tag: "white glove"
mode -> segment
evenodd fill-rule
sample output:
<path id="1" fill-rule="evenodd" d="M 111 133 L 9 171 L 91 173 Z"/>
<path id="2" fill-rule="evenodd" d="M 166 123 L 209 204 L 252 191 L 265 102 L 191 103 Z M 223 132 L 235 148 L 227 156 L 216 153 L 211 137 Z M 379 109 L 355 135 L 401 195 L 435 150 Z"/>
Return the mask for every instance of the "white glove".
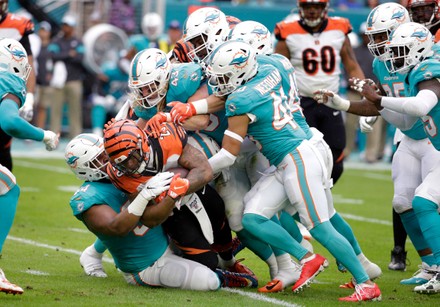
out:
<path id="1" fill-rule="evenodd" d="M 44 130 L 44 135 L 43 142 L 44 142 L 46 146 L 46 150 L 51 151 L 53 151 L 58 146 L 59 140 L 59 134 L 57 134 L 49 130 Z"/>
<path id="2" fill-rule="evenodd" d="M 365 117 L 367 116 L 361 116 L 359 120 L 359 122 L 360 128 L 362 133 L 369 133 L 373 131 L 373 126 L 374 124 L 377 120 L 378 116 L 371 116 Z"/>
<path id="3" fill-rule="evenodd" d="M 26 95 L 26 99 L 24 104 L 19 110 L 19 115 L 27 121 L 29 122 L 31 121 L 33 117 L 34 97 L 33 93 L 27 93 Z"/>
<path id="4" fill-rule="evenodd" d="M 158 174 L 153 177 L 148 181 L 140 192 L 140 193 L 145 199 L 150 200 L 155 198 L 165 191 L 169 189 L 174 173 L 172 172 L 163 172 Z"/>
<path id="5" fill-rule="evenodd" d="M 319 103 L 325 103 L 325 105 L 331 108 L 342 111 L 346 111 L 349 109 L 350 105 L 350 101 L 342 98 L 340 96 L 333 92 L 329 90 L 324 89 L 320 89 L 320 90 L 314 92 L 314 99 Z"/>

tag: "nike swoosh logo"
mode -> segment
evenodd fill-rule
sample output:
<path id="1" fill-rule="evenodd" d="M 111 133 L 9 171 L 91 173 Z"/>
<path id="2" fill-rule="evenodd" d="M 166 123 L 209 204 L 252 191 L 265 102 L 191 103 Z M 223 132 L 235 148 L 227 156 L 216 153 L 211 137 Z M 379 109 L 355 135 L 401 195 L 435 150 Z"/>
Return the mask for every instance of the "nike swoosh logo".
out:
<path id="1" fill-rule="evenodd" d="M 334 111 L 333 114 L 333 116 L 335 116 L 339 115 L 340 111 Z"/>
<path id="2" fill-rule="evenodd" d="M 277 283 L 273 283 L 270 285 L 266 285 L 266 289 L 268 290 L 272 290 L 280 281 L 275 282 Z"/>
<path id="3" fill-rule="evenodd" d="M 186 187 L 184 186 L 174 186 L 175 191 L 176 190 L 181 189 Z"/>

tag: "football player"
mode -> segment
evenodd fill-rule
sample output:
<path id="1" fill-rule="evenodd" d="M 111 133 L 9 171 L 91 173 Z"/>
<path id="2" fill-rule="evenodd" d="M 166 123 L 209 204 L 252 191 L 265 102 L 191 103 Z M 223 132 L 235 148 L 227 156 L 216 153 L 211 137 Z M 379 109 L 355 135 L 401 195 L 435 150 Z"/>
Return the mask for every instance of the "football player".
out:
<path id="1" fill-rule="evenodd" d="M 109 182 L 106 170 L 108 159 L 104 151 L 103 139 L 97 135 L 89 134 L 80 134 L 69 142 L 65 150 L 65 160 L 78 179 L 85 181 L 72 197 L 70 203 L 74 215 L 88 227 L 102 242 L 109 250 L 115 262 L 116 266 L 121 272 L 127 282 L 134 285 L 170 287 L 191 290 L 217 290 L 221 285 L 219 278 L 212 270 L 201 264 L 175 255 L 170 249 L 168 239 L 160 223 L 167 219 L 180 196 L 184 194 L 189 186 L 187 181 L 169 172 L 161 172 L 150 178 L 140 190 L 138 196 L 129 202 L 128 197 Z M 162 194 L 161 200 L 154 203 L 153 199 Z"/>
<path id="2" fill-rule="evenodd" d="M 396 114 L 385 107 L 379 111 L 375 106 L 367 101 L 349 102 L 345 105 L 349 108 L 342 108 L 348 112 L 360 115 L 373 115 L 380 114 L 389 122 L 396 125 L 404 134 L 392 161 L 392 171 L 394 188 L 393 205 L 394 210 L 398 213 L 407 232 L 422 261 L 421 269 L 411 278 L 402 280 L 401 284 L 418 285 L 428 282 L 433 276 L 436 263 L 435 257 L 421 227 L 422 222 L 417 218 L 417 213 L 413 208 L 413 201 L 416 190 L 420 184 L 426 180 L 429 173 L 439 161 L 439 153 L 435 149 L 424 130 L 424 125 L 421 119 L 413 125 L 398 123 L 395 118 Z M 380 83 L 378 85 L 381 95 L 401 99 L 410 95 L 408 86 L 406 81 L 407 75 L 388 71 L 387 64 L 388 55 L 385 48 L 389 43 L 390 34 L 404 24 L 409 23 L 409 17 L 405 8 L 395 3 L 384 3 L 371 11 L 367 19 L 367 34 L 370 38 L 369 49 L 375 57 L 373 64 L 373 71 Z M 335 95 L 333 101 L 338 101 L 339 96 Z M 356 89 L 362 90 L 362 86 L 357 86 Z M 358 84 L 366 82 L 358 80 Z M 432 52 L 427 48 L 425 52 Z"/>
<path id="3" fill-rule="evenodd" d="M 338 92 L 341 73 L 341 64 L 343 64 L 347 74 L 350 77 L 364 78 L 364 74 L 356 60 L 348 35 L 352 31 L 352 27 L 348 19 L 336 17 L 328 17 L 329 0 L 297 0 L 300 19 L 295 21 L 283 21 L 277 24 L 274 31 L 277 41 L 275 48 L 275 53 L 280 53 L 289 59 L 296 71 L 299 91 L 301 96 L 300 103 L 309 126 L 316 128 L 324 134 L 324 139 L 330 147 L 333 155 L 333 167 L 331 176 L 335 184 L 343 172 L 343 151 L 346 145 L 345 128 L 341 112 L 336 111 L 316 102 L 313 98 L 313 93 L 316 88 L 330 87 L 332 91 Z"/>
<path id="4" fill-rule="evenodd" d="M 1 38 L 0 44 L 0 127 L 8 136 L 24 139 L 31 139 L 37 141 L 41 141 L 46 144 L 46 149 L 50 151 L 55 149 L 58 144 L 58 135 L 51 131 L 38 128 L 29 123 L 19 115 L 19 110 L 24 104 L 26 97 L 26 82 L 29 76 L 31 69 L 24 47 L 16 40 L 8 38 Z M 20 190 L 15 177 L 8 168 L 0 164 L 0 256 L 2 252 L 3 245 L 10 230 L 15 216 Z M 9 282 L 6 278 L 2 270 L 0 268 L 0 291 L 8 293 L 19 294 L 24 293 L 22 288 Z"/>
<path id="5" fill-rule="evenodd" d="M 160 172 L 177 167 L 183 167 L 189 171 L 186 177 L 189 187 L 181 206 L 177 206 L 173 213 L 163 224 L 164 228 L 178 247 L 184 254 L 186 258 L 202 263 L 214 270 L 220 265 L 228 270 L 245 274 L 241 286 L 257 287 L 257 281 L 253 272 L 236 260 L 232 253 L 232 239 L 231 232 L 224 213 L 224 205 L 222 200 L 211 186 L 207 185 L 212 179 L 213 174 L 205 155 L 187 143 L 187 135 L 183 128 L 168 123 L 163 124 L 160 136 L 156 138 L 150 137 L 132 121 L 122 120 L 109 124 L 104 131 L 104 144 L 111 163 L 108 167 L 109 178 L 115 186 L 129 195 L 133 196 L 138 194 L 139 188 L 150 177 Z M 220 262 L 216 253 L 221 257 Z"/>
<path id="6" fill-rule="evenodd" d="M 233 164 L 240 149 L 243 139 L 246 135 L 259 144 L 259 148 L 273 165 L 246 195 L 243 222 L 244 228 L 271 245 L 288 252 L 301 261 L 302 268 L 300 277 L 292 287 L 293 292 L 301 291 L 323 268 L 326 260 L 322 256 L 305 251 L 281 226 L 271 220 L 274 214 L 283 209 L 290 210 L 290 205 L 299 213 L 301 222 L 306 226 L 315 239 L 322 244 L 353 274 L 356 281 L 356 290 L 353 295 L 339 299 L 345 301 L 380 300 L 381 296 L 379 288 L 371 281 L 350 244 L 329 222 L 329 210 L 325 193 L 326 176 L 327 169 L 317 148 L 308 141 L 305 133 L 297 122 L 293 120 L 288 100 L 282 86 L 282 78 L 277 68 L 269 64 L 259 66 L 255 49 L 248 44 L 240 41 L 229 41 L 219 46 L 209 58 L 206 70 L 214 94 L 218 96 L 227 96 L 225 109 L 228 117 L 228 131 L 223 139 L 222 149 L 209 160 L 214 172 Z M 290 204 L 282 202 L 288 196 Z"/>

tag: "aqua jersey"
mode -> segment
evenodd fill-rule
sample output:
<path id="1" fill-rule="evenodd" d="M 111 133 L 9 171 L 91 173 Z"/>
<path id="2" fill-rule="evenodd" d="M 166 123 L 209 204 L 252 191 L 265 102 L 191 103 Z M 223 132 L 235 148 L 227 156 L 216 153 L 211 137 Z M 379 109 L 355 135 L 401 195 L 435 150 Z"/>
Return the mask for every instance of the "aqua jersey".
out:
<path id="1" fill-rule="evenodd" d="M 270 163 L 276 166 L 281 162 L 284 157 L 296 149 L 303 140 L 307 139 L 306 134 L 294 120 L 288 100 L 282 89 L 282 78 L 279 71 L 272 65 L 267 64 L 265 65 L 259 65 L 258 72 L 253 78 L 244 85 L 237 88 L 233 93 L 229 95 L 226 101 L 226 115 L 229 117 L 243 115 L 248 115 L 251 120 L 248 127 L 248 132 L 249 138 L 255 142 L 264 156 L 269 159 Z"/>
<path id="2" fill-rule="evenodd" d="M 128 86 L 127 81 L 129 76 L 119 68 L 119 66 L 112 63 L 107 63 L 101 67 L 102 73 L 108 77 L 109 81 L 104 83 L 103 87 L 104 95 L 112 95 L 116 100 L 126 95 L 128 91 Z"/>
<path id="3" fill-rule="evenodd" d="M 188 99 L 205 83 L 202 69 L 200 65 L 193 63 L 189 63 L 185 64 L 178 64 L 173 67 L 169 83 L 169 87 L 166 98 L 167 103 L 174 101 L 187 102 Z M 224 110 L 210 114 L 211 121 L 208 127 L 204 130 L 199 131 L 214 139 L 219 145 L 221 145 L 224 133 L 228 126 L 226 115 Z"/>
<path id="4" fill-rule="evenodd" d="M 440 78 L 440 55 L 436 55 L 423 61 L 414 67 L 410 72 L 405 83 L 405 87 L 408 92 L 410 96 L 416 96 L 418 92 L 418 83 L 436 78 Z M 437 103 L 426 116 L 422 116 L 421 119 L 423 122 L 426 134 L 436 149 L 440 151 L 440 138 L 439 134 L 440 124 L 440 104 L 438 101 Z"/>
<path id="5" fill-rule="evenodd" d="M 299 125 L 306 134 L 308 140 L 309 139 L 313 138 L 313 134 L 302 112 L 302 109 L 300 105 L 300 99 L 295 76 L 295 70 L 291 63 L 289 59 L 279 54 L 272 54 L 270 55 L 261 55 L 257 56 L 257 62 L 261 65 L 268 64 L 272 65 L 278 69 L 281 75 L 282 79 L 282 85 L 285 93 L 291 101 L 292 111 L 294 121 Z"/>
<path id="6" fill-rule="evenodd" d="M 12 94 L 16 96 L 20 101 L 20 107 L 23 105 L 26 98 L 26 85 L 25 81 L 16 75 L 12 73 L 5 71 L 0 71 L 0 97 L 4 97 L 7 94 Z"/>
<path id="7" fill-rule="evenodd" d="M 108 249 L 113 258 L 117 268 L 127 273 L 138 273 L 153 264 L 165 251 L 168 245 L 168 239 L 160 225 L 151 229 L 141 224 L 140 224 L 126 236 L 110 236 L 99 234 L 98 237 Z M 85 182 L 73 196 L 70 201 L 70 205 L 74 215 L 80 220 L 82 220 L 82 213 L 95 205 L 101 205 L 106 204 L 112 208 L 115 212 L 119 213 L 124 205 L 127 201 L 127 197 L 110 183 L 102 182 Z"/>
<path id="8" fill-rule="evenodd" d="M 372 63 L 373 67 L 373 72 L 378 79 L 381 85 L 386 93 L 388 97 L 407 97 L 408 95 L 404 85 L 406 76 L 397 73 L 390 75 L 386 67 L 385 62 L 379 60 L 375 58 Z M 401 132 L 412 139 L 417 140 L 425 139 L 427 137 L 424 130 L 423 123 L 419 118 L 412 128 Z"/>

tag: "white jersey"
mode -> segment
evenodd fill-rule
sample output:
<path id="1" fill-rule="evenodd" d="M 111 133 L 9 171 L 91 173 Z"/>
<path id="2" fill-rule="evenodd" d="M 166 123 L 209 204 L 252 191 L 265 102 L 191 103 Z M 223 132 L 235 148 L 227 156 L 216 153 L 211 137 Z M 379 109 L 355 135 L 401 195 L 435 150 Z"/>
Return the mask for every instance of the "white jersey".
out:
<path id="1" fill-rule="evenodd" d="M 313 93 L 316 89 L 325 88 L 338 93 L 341 71 L 341 50 L 347 35 L 352 31 L 352 27 L 348 19 L 336 17 L 330 17 L 325 22 L 322 31 L 313 34 L 308 32 L 299 21 L 289 22 L 284 21 L 277 24 L 275 28 L 275 35 L 278 40 L 285 40 L 290 53 L 290 60 L 295 69 L 300 96 L 313 97 Z"/>

